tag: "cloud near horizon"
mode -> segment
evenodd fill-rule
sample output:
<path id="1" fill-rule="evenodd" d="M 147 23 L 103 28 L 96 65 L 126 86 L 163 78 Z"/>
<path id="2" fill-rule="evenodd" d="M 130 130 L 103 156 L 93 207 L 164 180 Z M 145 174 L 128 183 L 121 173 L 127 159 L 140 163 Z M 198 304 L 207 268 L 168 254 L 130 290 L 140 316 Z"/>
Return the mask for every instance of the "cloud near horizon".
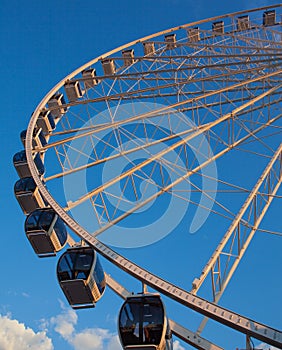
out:
<path id="1" fill-rule="evenodd" d="M 173 350 L 184 350 L 186 349 L 182 346 L 180 344 L 178 340 L 175 340 L 173 343 Z"/>
<path id="2" fill-rule="evenodd" d="M 120 344 L 118 334 L 110 332 L 110 330 L 96 327 L 92 328 L 87 328 L 81 331 L 76 331 L 75 326 L 77 325 L 78 319 L 77 313 L 72 309 L 67 308 L 61 301 L 60 304 L 62 309 L 61 313 L 54 317 L 50 318 L 50 325 L 53 326 L 55 331 L 76 350 L 123 350 Z M 178 340 L 174 340 L 174 350 L 185 350 L 184 346 L 181 346 Z"/>
<path id="3" fill-rule="evenodd" d="M 81 331 L 76 331 L 75 326 L 77 325 L 78 319 L 77 313 L 73 310 L 65 307 L 63 303 L 60 303 L 62 309 L 61 313 L 55 316 L 50 319 L 50 325 L 53 326 L 55 331 L 76 350 L 84 349 L 85 350 L 122 350 L 117 334 L 111 333 L 109 330 L 100 328 L 87 328 Z"/>
<path id="4" fill-rule="evenodd" d="M 12 319 L 9 315 L 4 316 L 0 315 L 0 350 L 27 350 L 25 349 L 34 350 L 53 350 L 54 348 L 51 339 L 47 336 L 45 331 L 40 331 L 36 333 L 34 330 L 28 327 L 24 323 L 20 323 L 18 320 Z"/>
<path id="5" fill-rule="evenodd" d="M 0 350 L 54 350 L 52 339 L 47 336 L 47 328 L 51 327 L 75 350 L 122 350 L 119 340 L 118 335 L 109 331 L 108 329 L 98 328 L 87 328 L 81 331 L 76 331 L 75 326 L 77 325 L 78 319 L 77 313 L 73 310 L 68 308 L 61 302 L 61 313 L 51 318 L 50 321 L 46 321 L 42 320 L 42 325 L 44 325 L 44 330 L 37 332 L 15 319 L 13 319 L 9 314 L 4 316 L 0 314 Z M 257 346 L 263 350 L 278 350 L 278 348 L 263 343 Z M 175 350 L 185 350 L 178 340 L 175 340 L 173 344 Z"/>
<path id="6" fill-rule="evenodd" d="M 106 329 L 96 327 L 83 329 L 82 331 L 77 331 L 76 326 L 78 322 L 78 315 L 74 310 L 67 307 L 60 301 L 61 312 L 48 320 L 44 319 L 41 320 L 41 331 L 35 332 L 32 328 L 28 327 L 23 323 L 13 318 L 9 315 L 2 316 L 0 313 L 0 350 L 54 350 L 54 346 L 51 338 L 47 336 L 47 332 L 53 330 L 61 336 L 69 345 L 69 346 L 75 350 L 122 350 L 118 335 Z M 184 346 L 181 346 L 178 340 L 174 340 L 174 350 L 185 350 Z"/>

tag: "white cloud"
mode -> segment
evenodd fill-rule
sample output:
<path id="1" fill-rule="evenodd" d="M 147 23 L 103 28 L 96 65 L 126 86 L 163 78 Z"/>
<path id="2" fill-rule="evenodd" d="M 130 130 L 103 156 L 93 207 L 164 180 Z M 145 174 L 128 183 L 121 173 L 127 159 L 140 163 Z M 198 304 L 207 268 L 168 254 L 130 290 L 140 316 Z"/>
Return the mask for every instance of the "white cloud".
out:
<path id="1" fill-rule="evenodd" d="M 17 320 L 10 319 L 10 316 L 0 316 L 0 350 L 24 350 L 28 349 L 33 350 L 53 350 L 52 339 L 48 338 L 45 331 L 41 331 L 36 333 L 30 328 L 26 327 L 23 323 L 21 323 Z"/>
<path id="2" fill-rule="evenodd" d="M 75 349 L 83 349 L 87 350 L 92 348 L 93 349 L 102 349 L 103 341 L 103 334 L 99 334 L 99 328 L 98 330 L 92 329 L 86 329 L 81 332 L 74 335 L 72 341 L 71 341 Z"/>
<path id="3" fill-rule="evenodd" d="M 177 340 L 173 342 L 173 350 L 185 350 L 185 348 L 181 346 L 178 340 Z"/>
<path id="4" fill-rule="evenodd" d="M 47 320 L 42 320 L 42 324 L 44 329 L 49 325 L 53 326 L 55 331 L 60 334 L 62 338 L 66 340 L 71 347 L 75 350 L 123 350 L 120 344 L 118 335 L 109 331 L 108 329 L 98 328 L 87 328 L 81 331 L 77 331 L 75 328 L 78 322 L 78 318 L 77 313 L 73 310 L 67 307 L 61 302 L 61 313 L 56 316 L 51 318 L 49 323 L 45 321 Z M 185 350 L 185 347 L 181 346 L 178 340 L 175 340 L 173 344 L 175 350 Z"/>
<path id="5" fill-rule="evenodd" d="M 30 296 L 28 293 L 24 292 L 22 292 L 22 296 L 26 298 L 29 298 Z"/>
<path id="6" fill-rule="evenodd" d="M 49 324 L 54 327 L 54 330 L 59 334 L 76 350 L 123 350 L 119 342 L 118 336 L 106 329 L 98 328 L 88 328 L 81 331 L 80 332 L 75 329 L 76 324 L 77 326 L 78 317 L 75 311 L 71 309 L 65 307 L 63 303 L 60 303 L 61 305 L 62 312 L 56 316 L 52 317 L 48 323 L 46 320 L 42 320 L 42 325 L 45 329 Z"/>
<path id="7" fill-rule="evenodd" d="M 71 309 L 66 309 L 64 307 L 62 313 L 54 317 L 52 317 L 50 321 L 51 325 L 55 325 L 54 326 L 55 331 L 61 335 L 65 340 L 69 340 L 73 335 L 75 331 L 74 327 L 77 323 L 78 317 L 75 311 Z"/>
<path id="8" fill-rule="evenodd" d="M 106 346 L 105 350 L 121 350 L 122 348 L 120 344 L 119 338 L 118 335 L 114 335 L 116 336 L 111 336 L 111 337 L 108 342 L 107 347 Z"/>
<path id="9" fill-rule="evenodd" d="M 75 334 L 71 342 L 75 349 L 76 350 L 84 349 L 85 350 L 122 350 L 121 346 L 118 339 L 118 336 L 109 332 L 109 331 L 105 329 L 95 328 L 86 329 L 81 332 Z"/>

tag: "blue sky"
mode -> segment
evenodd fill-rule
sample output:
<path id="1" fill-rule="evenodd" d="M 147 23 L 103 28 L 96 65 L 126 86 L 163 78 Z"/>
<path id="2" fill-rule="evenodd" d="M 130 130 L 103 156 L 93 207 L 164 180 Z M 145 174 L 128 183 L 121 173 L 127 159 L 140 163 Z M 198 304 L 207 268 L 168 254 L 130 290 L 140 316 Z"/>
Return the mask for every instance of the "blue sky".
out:
<path id="1" fill-rule="evenodd" d="M 44 95 L 60 80 L 75 69 L 91 59 L 118 46 L 158 31 L 193 21 L 249 8 L 274 4 L 276 1 L 194 1 L 188 0 L 122 1 L 79 1 L 75 0 L 61 1 L 13 1 L 2 0 L 0 17 L 2 94 L 1 129 L 1 167 L 2 191 L 0 198 L 2 223 L 1 236 L 2 250 L 0 259 L 2 267 L 2 281 L 0 285 L 0 350 L 23 350 L 27 348 L 43 350 L 86 349 L 120 349 L 116 335 L 116 317 L 122 301 L 109 290 L 94 309 L 75 312 L 68 305 L 58 285 L 55 274 L 56 259 L 38 259 L 30 247 L 23 230 L 24 217 L 13 195 L 13 188 L 17 176 L 12 164 L 12 155 L 23 148 L 19 138 L 20 131 L 26 128 L 31 114 Z M 281 271 L 281 237 L 260 234 L 253 241 L 248 253 L 222 299 L 222 305 L 277 328 L 281 328 L 282 312 L 278 301 L 282 294 Z M 191 283 L 187 268 L 198 275 L 207 260 L 207 255 L 202 255 L 193 248 L 197 243 L 197 236 L 183 237 L 179 232 L 186 230 L 183 223 L 178 232 L 160 241 L 157 248 L 164 261 L 170 256 L 169 265 L 160 264 L 152 258 L 151 249 L 142 248 L 125 252 L 146 267 L 154 266 L 154 271 L 173 281 L 189 288 Z M 219 331 L 211 321 L 203 335 L 227 349 L 242 348 L 245 340 L 242 336 L 223 327 Z M 200 317 L 168 301 L 167 306 L 170 316 L 193 330 L 197 329 Z M 264 222 L 265 227 L 281 232 L 278 222 L 280 204 L 275 202 Z M 133 289 L 140 289 L 140 285 L 104 261 L 105 269 Z M 179 252 L 183 264 L 175 260 L 175 255 L 170 253 L 168 247 L 172 247 L 186 243 L 186 249 Z M 188 345 L 176 341 L 175 350 L 189 349 Z M 190 253 L 192 259 L 185 259 Z"/>

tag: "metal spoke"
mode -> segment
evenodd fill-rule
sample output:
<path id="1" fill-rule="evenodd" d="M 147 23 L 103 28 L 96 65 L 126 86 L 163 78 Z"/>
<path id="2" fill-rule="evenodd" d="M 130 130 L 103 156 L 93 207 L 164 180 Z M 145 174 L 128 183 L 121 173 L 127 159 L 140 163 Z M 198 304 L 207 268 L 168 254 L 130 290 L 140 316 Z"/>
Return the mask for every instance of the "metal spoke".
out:
<path id="1" fill-rule="evenodd" d="M 197 312 L 204 317 L 196 334 L 174 321 L 169 321 L 174 335 L 198 349 L 222 349 L 199 335 L 209 318 L 245 334 L 248 342 L 253 337 L 274 346 L 282 347 L 282 333 L 278 330 L 223 308 L 218 303 L 255 233 L 282 236 L 278 227 L 259 227 L 271 203 L 282 199 L 279 189 L 282 173 L 281 117 L 282 83 L 281 4 L 214 17 L 183 25 L 150 35 L 117 48 L 88 62 L 61 80 L 42 100 L 32 115 L 27 131 L 25 146 L 28 168 L 37 186 L 36 190 L 47 205 L 53 208 L 75 234 L 110 262 L 152 289 Z M 157 209 L 161 211 L 166 200 L 193 206 L 182 216 L 193 222 L 193 209 L 197 214 L 199 209 L 219 222 L 217 235 L 223 238 L 204 268 L 200 277 L 194 279 L 191 293 L 148 271 L 113 250 L 103 243 L 101 234 L 108 230 L 109 235 L 115 231 L 114 224 L 126 228 L 127 223 L 142 224 L 140 218 Z M 107 284 L 123 299 L 129 295 L 128 291 L 107 274 Z M 211 302 L 196 295 L 203 283 L 210 283 Z M 35 160 L 38 153 L 47 170 L 40 176 Z M 66 242 L 73 247 L 77 244 L 69 234 Z M 47 116 L 55 122 L 53 127 L 42 119 Z M 41 131 L 48 143 L 36 138 Z M 83 216 L 93 225 L 88 231 Z"/>

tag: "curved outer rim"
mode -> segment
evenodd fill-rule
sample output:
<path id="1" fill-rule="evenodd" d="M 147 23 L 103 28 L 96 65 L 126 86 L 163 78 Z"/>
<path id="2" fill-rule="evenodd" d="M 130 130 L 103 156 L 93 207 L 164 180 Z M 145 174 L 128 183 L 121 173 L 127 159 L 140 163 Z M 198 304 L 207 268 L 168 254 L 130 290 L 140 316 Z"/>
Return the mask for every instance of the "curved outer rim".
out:
<path id="1" fill-rule="evenodd" d="M 30 120 L 27 131 L 25 145 L 28 164 L 33 178 L 43 196 L 51 206 L 70 228 L 72 231 L 85 241 L 108 260 L 126 272 L 159 292 L 192 309 L 229 327 L 253 337 L 274 346 L 282 347 L 282 332 L 266 325 L 259 323 L 207 301 L 200 297 L 194 295 L 162 279 L 137 265 L 120 255 L 92 236 L 63 210 L 63 209 L 50 194 L 38 175 L 32 154 L 32 137 L 36 122 L 40 113 L 45 107 L 50 98 L 64 85 L 65 81 L 71 79 L 83 70 L 102 59 L 133 45 L 180 29 L 184 29 L 195 25 L 246 13 L 269 9 L 282 7 L 282 3 L 276 5 L 268 6 L 229 14 L 210 18 L 203 20 L 194 22 L 159 32 L 131 42 L 108 52 L 94 59 L 83 65 L 64 78 L 47 93 L 35 110 Z"/>

